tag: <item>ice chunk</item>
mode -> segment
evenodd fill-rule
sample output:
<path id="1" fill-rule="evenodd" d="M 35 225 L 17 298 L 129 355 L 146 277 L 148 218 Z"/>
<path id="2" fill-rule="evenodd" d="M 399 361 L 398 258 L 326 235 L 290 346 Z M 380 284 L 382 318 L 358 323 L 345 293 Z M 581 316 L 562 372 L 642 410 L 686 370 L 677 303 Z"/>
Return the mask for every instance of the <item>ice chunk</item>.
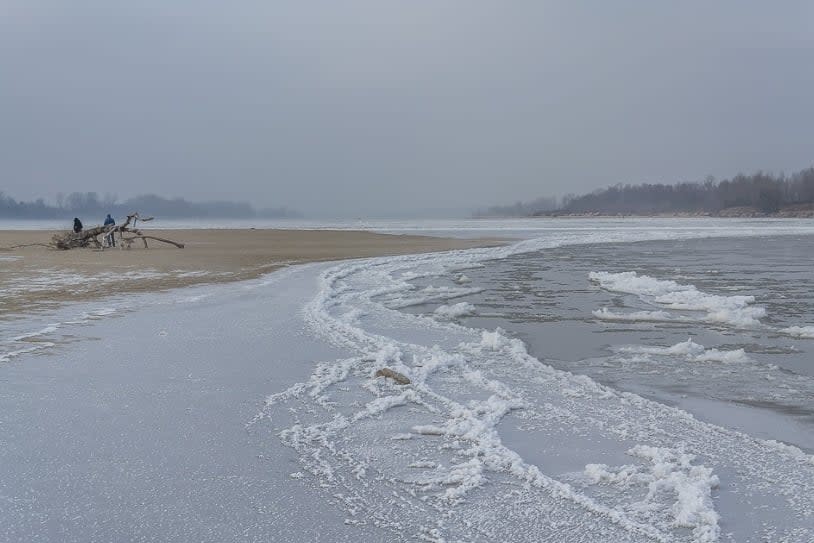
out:
<path id="1" fill-rule="evenodd" d="M 462 302 L 451 305 L 440 305 L 434 312 L 434 314 L 445 319 L 452 319 L 464 316 L 468 316 L 475 313 L 475 307 L 473 304 L 466 302 Z"/>
<path id="2" fill-rule="evenodd" d="M 726 363 L 739 363 L 748 362 L 749 358 L 743 349 L 730 350 L 706 349 L 704 346 L 694 342 L 690 337 L 687 341 L 678 343 L 669 347 L 649 346 L 642 346 L 638 345 L 618 347 L 616 352 L 636 354 L 679 357 L 684 358 L 689 361 L 700 362 L 710 362 L 714 361 Z"/>
<path id="3" fill-rule="evenodd" d="M 626 313 L 618 313 L 603 307 L 599 310 L 595 310 L 591 313 L 596 317 L 603 320 L 634 321 L 668 322 L 675 320 L 670 314 L 664 311 L 641 311 Z"/>
<path id="4" fill-rule="evenodd" d="M 671 280 L 660 280 L 644 275 L 639 275 L 633 271 L 619 273 L 601 272 L 590 272 L 588 277 L 606 290 L 638 295 L 642 300 L 668 309 L 690 311 L 706 312 L 706 316 L 701 320 L 743 327 L 751 327 L 760 325 L 759 319 L 766 315 L 765 307 L 750 305 L 755 302 L 754 296 L 723 296 L 710 294 L 700 291 L 693 285 L 683 285 Z"/>
<path id="5" fill-rule="evenodd" d="M 801 338 L 810 339 L 814 339 L 814 326 L 793 326 L 786 328 L 780 329 L 779 332 L 783 333 L 790 336 Z"/>

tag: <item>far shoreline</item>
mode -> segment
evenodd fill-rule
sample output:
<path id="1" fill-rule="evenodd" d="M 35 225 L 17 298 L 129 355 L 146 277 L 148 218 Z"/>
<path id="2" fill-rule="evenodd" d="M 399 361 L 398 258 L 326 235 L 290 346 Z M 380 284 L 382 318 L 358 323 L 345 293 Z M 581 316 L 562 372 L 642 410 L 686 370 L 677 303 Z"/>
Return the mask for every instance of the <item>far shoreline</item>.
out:
<path id="1" fill-rule="evenodd" d="M 542 219 L 624 219 L 632 218 L 648 219 L 737 219 L 741 220 L 752 219 L 814 219 L 814 211 L 797 214 L 738 214 L 684 213 L 640 214 L 627 214 L 583 213 L 543 214 L 505 217 L 499 216 L 492 216 L 474 217 L 473 220 L 519 220 Z"/>

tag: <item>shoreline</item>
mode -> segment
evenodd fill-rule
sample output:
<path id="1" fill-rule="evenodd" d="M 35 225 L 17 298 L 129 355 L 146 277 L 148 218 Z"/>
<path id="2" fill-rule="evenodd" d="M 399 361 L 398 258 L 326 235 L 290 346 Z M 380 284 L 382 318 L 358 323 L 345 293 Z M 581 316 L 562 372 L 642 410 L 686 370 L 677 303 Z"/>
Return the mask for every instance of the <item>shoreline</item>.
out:
<path id="1" fill-rule="evenodd" d="M 740 215 L 736 214 L 686 213 L 662 214 L 619 214 L 585 213 L 551 214 L 519 216 L 503 217 L 496 216 L 476 217 L 472 220 L 524 220 L 547 219 L 661 219 L 728 219 L 747 220 L 752 219 L 767 220 L 802 220 L 814 218 L 814 210 L 810 213 L 802 214 L 746 214 Z"/>
<path id="2" fill-rule="evenodd" d="M 527 218 L 709 218 L 732 219 L 809 219 L 814 218 L 814 207 L 800 208 L 788 208 L 769 213 L 761 211 L 754 207 L 742 207 L 726 208 L 716 212 L 693 211 L 660 213 L 618 213 L 614 214 L 599 212 L 569 213 L 560 213 L 555 212 L 538 215 L 533 215 Z"/>
<path id="3" fill-rule="evenodd" d="M 16 244 L 47 243 L 55 232 L 40 230 L 0 230 L 0 319 L 26 312 L 44 310 L 66 302 L 85 301 L 122 293 L 158 291 L 200 284 L 231 282 L 252 279 L 284 267 L 304 263 L 435 252 L 504 245 L 507 241 L 494 239 L 463 239 L 410 235 L 379 234 L 365 231 L 253 229 L 198 229 L 176 230 L 146 229 L 144 233 L 185 243 L 184 249 L 151 241 L 148 250 L 137 244 L 127 251 L 119 248 L 57 250 L 36 245 L 12 250 L 2 249 Z"/>

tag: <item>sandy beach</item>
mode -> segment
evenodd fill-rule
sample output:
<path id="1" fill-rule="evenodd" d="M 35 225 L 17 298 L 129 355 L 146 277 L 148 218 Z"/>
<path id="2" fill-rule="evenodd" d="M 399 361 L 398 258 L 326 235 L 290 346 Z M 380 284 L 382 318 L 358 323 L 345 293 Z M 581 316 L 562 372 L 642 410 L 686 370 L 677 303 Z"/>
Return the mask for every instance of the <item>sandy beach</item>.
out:
<path id="1" fill-rule="evenodd" d="M 184 243 L 184 250 L 152 240 L 147 250 L 139 244 L 128 250 L 113 248 L 103 250 L 85 249 L 62 251 L 34 245 L 7 251 L 3 249 L 16 245 L 48 243 L 54 231 L 0 231 L 0 317 L 21 311 L 47 308 L 63 302 L 92 299 L 114 294 L 160 290 L 196 284 L 250 279 L 282 267 L 300 263 L 451 250 L 501 244 L 496 240 L 465 240 L 421 236 L 380 234 L 361 231 L 230 229 L 191 229 L 187 230 L 149 230 L 148 234 Z"/>

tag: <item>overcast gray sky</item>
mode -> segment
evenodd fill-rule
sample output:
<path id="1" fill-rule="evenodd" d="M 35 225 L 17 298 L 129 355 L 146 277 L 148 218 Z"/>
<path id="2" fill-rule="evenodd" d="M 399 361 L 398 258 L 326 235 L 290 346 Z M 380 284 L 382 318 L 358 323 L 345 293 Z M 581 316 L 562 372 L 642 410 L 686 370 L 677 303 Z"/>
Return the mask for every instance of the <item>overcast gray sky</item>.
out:
<path id="1" fill-rule="evenodd" d="M 587 190 L 619 182 L 695 180 L 757 170 L 792 171 L 814 164 L 814 2 L 686 1 L 406 1 L 143 0 L 0 0 L 0 189 L 20 200 L 75 191 L 113 192 L 122 198 L 149 192 L 195 200 L 224 199 L 249 201 L 259 206 L 289 205 L 311 216 L 378 216 L 413 214 L 429 209 L 461 209 Z"/>

